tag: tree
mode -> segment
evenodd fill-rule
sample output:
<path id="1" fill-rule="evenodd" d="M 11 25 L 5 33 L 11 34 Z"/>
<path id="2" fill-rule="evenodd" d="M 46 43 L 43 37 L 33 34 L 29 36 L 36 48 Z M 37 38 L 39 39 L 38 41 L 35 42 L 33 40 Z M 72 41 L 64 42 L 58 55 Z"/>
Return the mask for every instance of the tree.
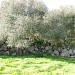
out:
<path id="1" fill-rule="evenodd" d="M 75 37 L 75 30 L 74 21 L 75 17 L 74 19 L 75 14 L 74 10 L 75 8 L 72 6 L 67 7 L 69 6 L 65 7 L 64 7 L 57 10 L 50 11 L 46 14 L 45 18 L 45 22 L 44 20 L 45 24 L 45 28 L 43 32 L 44 32 L 43 35 L 44 33 L 44 37 L 48 38 L 49 40 L 53 40 L 53 42 L 59 43 L 57 42 L 62 40 L 64 43 L 64 39 L 65 41 L 67 38 L 68 42 L 73 40 L 74 39 L 75 39 L 74 35 Z"/>
<path id="2" fill-rule="evenodd" d="M 29 37 L 29 39 L 32 35 L 37 33 L 38 30 L 39 32 L 40 24 L 39 26 L 40 22 L 40 18 L 38 17 L 42 16 L 43 18 L 42 14 L 38 14 L 42 12 L 45 14 L 46 10 L 47 10 L 45 5 L 44 4 L 44 3 L 38 1 L 32 0 L 28 0 L 28 3 L 27 0 L 15 0 L 17 1 L 13 0 L 9 1 L 9 0 L 8 1 L 4 1 L 4 3 L 2 5 L 0 9 L 0 14 L 1 12 L 0 17 L 1 19 L 0 24 L 2 29 L 1 30 L 2 34 L 3 32 L 4 34 L 3 33 L 4 37 L 8 37 L 7 40 L 8 45 L 12 45 L 14 46 L 19 42 L 17 41 L 25 40 L 25 42 L 27 37 Z M 31 3 L 35 2 L 34 3 L 34 4 Z M 33 20 L 32 18 L 33 15 Z M 37 5 L 39 6 L 36 6 Z M 5 31 L 2 31 L 3 30 Z"/>
<path id="3" fill-rule="evenodd" d="M 75 17 L 74 19 L 75 15 L 75 10 L 74 12 L 75 8 L 72 6 L 68 6 L 66 7 L 62 7 L 61 9 L 61 13 L 62 17 L 61 15 L 63 24 L 65 26 L 66 30 L 67 38 L 71 38 L 70 39 L 74 38 L 75 34 L 75 28 L 74 23 Z"/>

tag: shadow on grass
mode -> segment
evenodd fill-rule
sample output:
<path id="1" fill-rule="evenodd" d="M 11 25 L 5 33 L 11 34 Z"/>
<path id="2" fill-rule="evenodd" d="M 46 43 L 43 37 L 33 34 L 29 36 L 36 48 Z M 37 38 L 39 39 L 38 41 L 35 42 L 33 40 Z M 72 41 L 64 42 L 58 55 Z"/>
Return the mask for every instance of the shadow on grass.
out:
<path id="1" fill-rule="evenodd" d="M 75 64 L 75 58 L 62 57 L 58 56 L 48 56 L 45 58 L 49 59 L 59 61 L 70 63 L 71 63 Z"/>
<path id="2" fill-rule="evenodd" d="M 28 58 L 36 58 L 34 59 L 39 58 L 44 58 L 52 60 L 65 62 L 70 63 L 71 63 L 75 64 L 75 58 L 69 58 L 65 57 L 55 56 L 50 55 L 44 56 L 40 57 L 42 56 L 38 56 L 30 54 L 23 54 L 25 55 L 15 56 L 1 56 L 0 54 L 0 58 L 4 59 L 11 58 L 23 58 L 21 59 Z"/>

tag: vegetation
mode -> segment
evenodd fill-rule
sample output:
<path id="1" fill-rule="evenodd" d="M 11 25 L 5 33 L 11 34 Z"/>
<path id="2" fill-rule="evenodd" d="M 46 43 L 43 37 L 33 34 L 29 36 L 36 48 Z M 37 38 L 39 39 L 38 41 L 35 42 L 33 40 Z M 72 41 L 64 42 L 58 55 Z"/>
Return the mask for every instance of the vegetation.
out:
<path id="1" fill-rule="evenodd" d="M 75 42 L 74 44 L 75 38 L 75 21 L 73 20 L 75 20 L 74 16 L 75 18 L 75 13 L 74 9 L 75 10 L 74 6 L 69 6 L 61 7 L 60 9 L 56 10 L 48 11 L 48 9 L 44 3 L 40 1 L 36 0 L 13 0 L 9 1 L 11 0 L 7 0 L 3 2 L 0 8 L 0 20 L 1 18 L 0 23 L 0 43 L 1 45 L 2 41 L 6 43 L 8 45 L 6 46 L 17 47 L 27 47 L 33 44 L 41 45 L 42 44 L 46 42 L 47 42 L 51 43 L 52 47 L 54 46 L 58 47 L 62 47 L 62 46 L 66 47 L 70 46 L 71 47 L 75 47 Z M 37 40 L 39 39 L 39 43 L 36 42 L 38 42 Z"/>
<path id="2" fill-rule="evenodd" d="M 0 55 L 2 54 L 7 55 L 13 55 L 11 56 L 0 56 L 0 73 L 2 75 L 74 75 L 75 73 L 75 59 L 73 58 L 70 59 L 68 58 L 59 57 L 55 56 L 47 56 L 49 51 L 50 54 L 52 50 L 54 52 L 55 52 L 55 55 L 59 55 L 60 54 L 62 56 L 75 57 L 75 49 L 74 51 L 75 43 L 75 7 L 73 6 L 66 6 L 59 8 L 61 9 L 49 11 L 47 7 L 43 2 L 36 0 L 6 0 L 1 4 L 0 11 Z M 25 55 L 26 51 L 29 54 L 33 53 L 32 54 L 32 55 Z M 22 55 L 20 54 L 25 54 L 24 56 L 19 56 L 17 55 Z M 68 49 L 68 47 L 70 47 L 73 49 Z M 60 51 L 61 50 L 65 51 L 64 52 Z M 57 51 L 57 47 L 58 49 L 59 51 Z M 36 56 L 32 56 L 35 54 Z M 36 57 L 38 56 L 42 56 L 40 57 Z M 67 49 L 64 48 L 67 47 Z M 4 54 L 3 52 L 4 50 Z M 54 53 L 52 54 L 54 55 Z M 55 48 L 55 51 L 54 50 Z"/>
<path id="3" fill-rule="evenodd" d="M 8 56 L 4 57 L 6 56 L 0 56 L 0 74 L 3 75 L 74 75 L 75 73 L 75 59 L 74 58 L 68 59 L 70 58 L 65 58 L 53 56 L 49 56 L 45 57 L 42 58 L 30 55 L 31 56 L 27 55 L 24 55 L 26 56 L 18 56 L 16 57 L 12 56 L 14 57 L 9 56 L 11 57 Z"/>

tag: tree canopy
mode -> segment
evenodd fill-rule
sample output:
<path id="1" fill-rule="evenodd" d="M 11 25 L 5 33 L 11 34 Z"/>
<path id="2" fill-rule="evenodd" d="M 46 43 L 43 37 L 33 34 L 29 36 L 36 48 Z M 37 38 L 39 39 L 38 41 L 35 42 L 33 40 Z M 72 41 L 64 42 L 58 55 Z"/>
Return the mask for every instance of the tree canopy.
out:
<path id="1" fill-rule="evenodd" d="M 7 0 L 3 2 L 0 8 L 0 40 L 6 39 L 6 43 L 11 46 L 27 46 L 28 42 L 29 42 L 34 38 L 39 38 L 44 40 L 45 39 L 55 42 L 61 41 L 61 40 L 63 41 L 67 39 L 71 40 L 71 42 L 75 40 L 75 13 L 74 9 L 75 10 L 74 6 L 68 6 L 59 8 L 61 9 L 56 10 L 48 11 L 48 9 L 46 5 L 42 2 L 37 0 Z"/>

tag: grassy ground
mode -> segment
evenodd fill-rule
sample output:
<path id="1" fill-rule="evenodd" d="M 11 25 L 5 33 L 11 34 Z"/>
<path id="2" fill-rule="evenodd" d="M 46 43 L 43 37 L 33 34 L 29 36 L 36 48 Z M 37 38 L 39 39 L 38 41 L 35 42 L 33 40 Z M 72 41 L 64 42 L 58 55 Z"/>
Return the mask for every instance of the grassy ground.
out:
<path id="1" fill-rule="evenodd" d="M 14 57 L 10 56 L 0 56 L 0 75 L 75 75 L 75 58 L 67 58 L 52 56 L 38 57 L 37 57 L 30 55 L 26 55 L 22 56 L 12 56 Z"/>

